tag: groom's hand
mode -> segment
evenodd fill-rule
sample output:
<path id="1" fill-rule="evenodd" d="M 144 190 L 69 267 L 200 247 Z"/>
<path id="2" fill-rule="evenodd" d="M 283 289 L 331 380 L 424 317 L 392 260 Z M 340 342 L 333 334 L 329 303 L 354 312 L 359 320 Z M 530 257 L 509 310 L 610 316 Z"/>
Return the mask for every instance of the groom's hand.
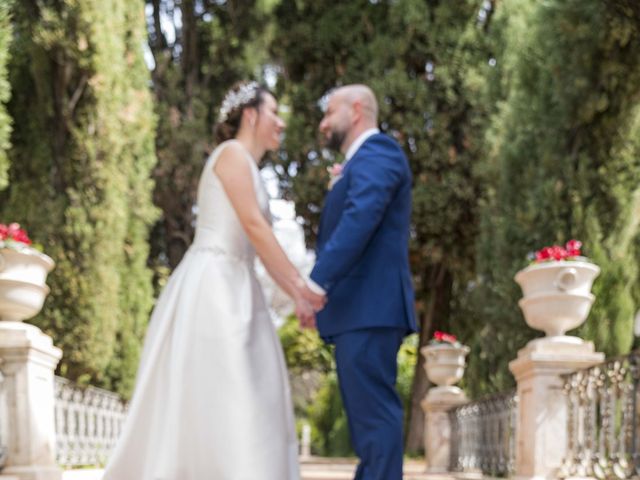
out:
<path id="1" fill-rule="evenodd" d="M 314 292 L 306 285 L 301 292 L 304 298 L 311 306 L 315 312 L 319 311 L 323 309 L 325 305 L 327 300 L 326 295 L 322 295 Z"/>

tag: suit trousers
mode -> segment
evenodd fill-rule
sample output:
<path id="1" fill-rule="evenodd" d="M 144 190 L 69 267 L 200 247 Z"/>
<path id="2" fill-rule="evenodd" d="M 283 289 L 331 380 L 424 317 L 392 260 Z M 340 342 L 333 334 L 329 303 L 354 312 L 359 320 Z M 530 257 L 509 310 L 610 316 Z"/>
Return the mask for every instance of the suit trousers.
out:
<path id="1" fill-rule="evenodd" d="M 403 459 L 403 412 L 401 400 L 395 388 L 397 375 L 397 353 L 407 330 L 396 328 L 369 328 L 342 333 L 334 337 L 336 364 L 341 394 L 347 415 L 352 444 L 360 460 L 354 480 L 401 480 Z"/>

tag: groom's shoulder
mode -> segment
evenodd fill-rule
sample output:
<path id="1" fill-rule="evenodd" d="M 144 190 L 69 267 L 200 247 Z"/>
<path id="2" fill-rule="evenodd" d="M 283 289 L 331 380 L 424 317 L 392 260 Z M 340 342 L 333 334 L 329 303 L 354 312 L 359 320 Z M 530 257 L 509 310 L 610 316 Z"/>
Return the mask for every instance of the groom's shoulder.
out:
<path id="1" fill-rule="evenodd" d="M 405 153 L 396 139 L 385 133 L 380 132 L 373 135 L 367 139 L 363 146 L 362 151 L 365 155 L 372 155 L 390 157 L 406 157 Z"/>

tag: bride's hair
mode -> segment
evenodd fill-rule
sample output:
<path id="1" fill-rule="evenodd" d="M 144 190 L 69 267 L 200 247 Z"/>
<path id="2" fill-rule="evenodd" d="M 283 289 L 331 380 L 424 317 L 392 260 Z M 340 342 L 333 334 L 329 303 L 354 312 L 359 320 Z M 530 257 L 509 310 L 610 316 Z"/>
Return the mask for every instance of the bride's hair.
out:
<path id="1" fill-rule="evenodd" d="M 219 109 L 218 120 L 214 128 L 217 144 L 235 137 L 239 130 L 243 112 L 245 108 L 254 108 L 258 109 L 264 100 L 265 94 L 270 94 L 275 97 L 270 90 L 254 81 L 243 81 L 235 83 L 226 94 Z"/>

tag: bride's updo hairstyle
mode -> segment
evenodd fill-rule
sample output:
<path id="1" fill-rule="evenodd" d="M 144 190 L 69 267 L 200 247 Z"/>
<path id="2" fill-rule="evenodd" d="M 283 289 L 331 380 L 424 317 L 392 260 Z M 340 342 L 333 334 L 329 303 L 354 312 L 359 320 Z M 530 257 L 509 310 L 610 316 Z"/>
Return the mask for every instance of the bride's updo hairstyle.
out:
<path id="1" fill-rule="evenodd" d="M 234 84 L 226 94 L 219 109 L 218 120 L 214 130 L 217 143 L 220 143 L 235 137 L 239 130 L 243 112 L 245 108 L 258 108 L 263 103 L 265 94 L 272 94 L 269 90 L 254 81 L 249 82 L 244 81 Z"/>

